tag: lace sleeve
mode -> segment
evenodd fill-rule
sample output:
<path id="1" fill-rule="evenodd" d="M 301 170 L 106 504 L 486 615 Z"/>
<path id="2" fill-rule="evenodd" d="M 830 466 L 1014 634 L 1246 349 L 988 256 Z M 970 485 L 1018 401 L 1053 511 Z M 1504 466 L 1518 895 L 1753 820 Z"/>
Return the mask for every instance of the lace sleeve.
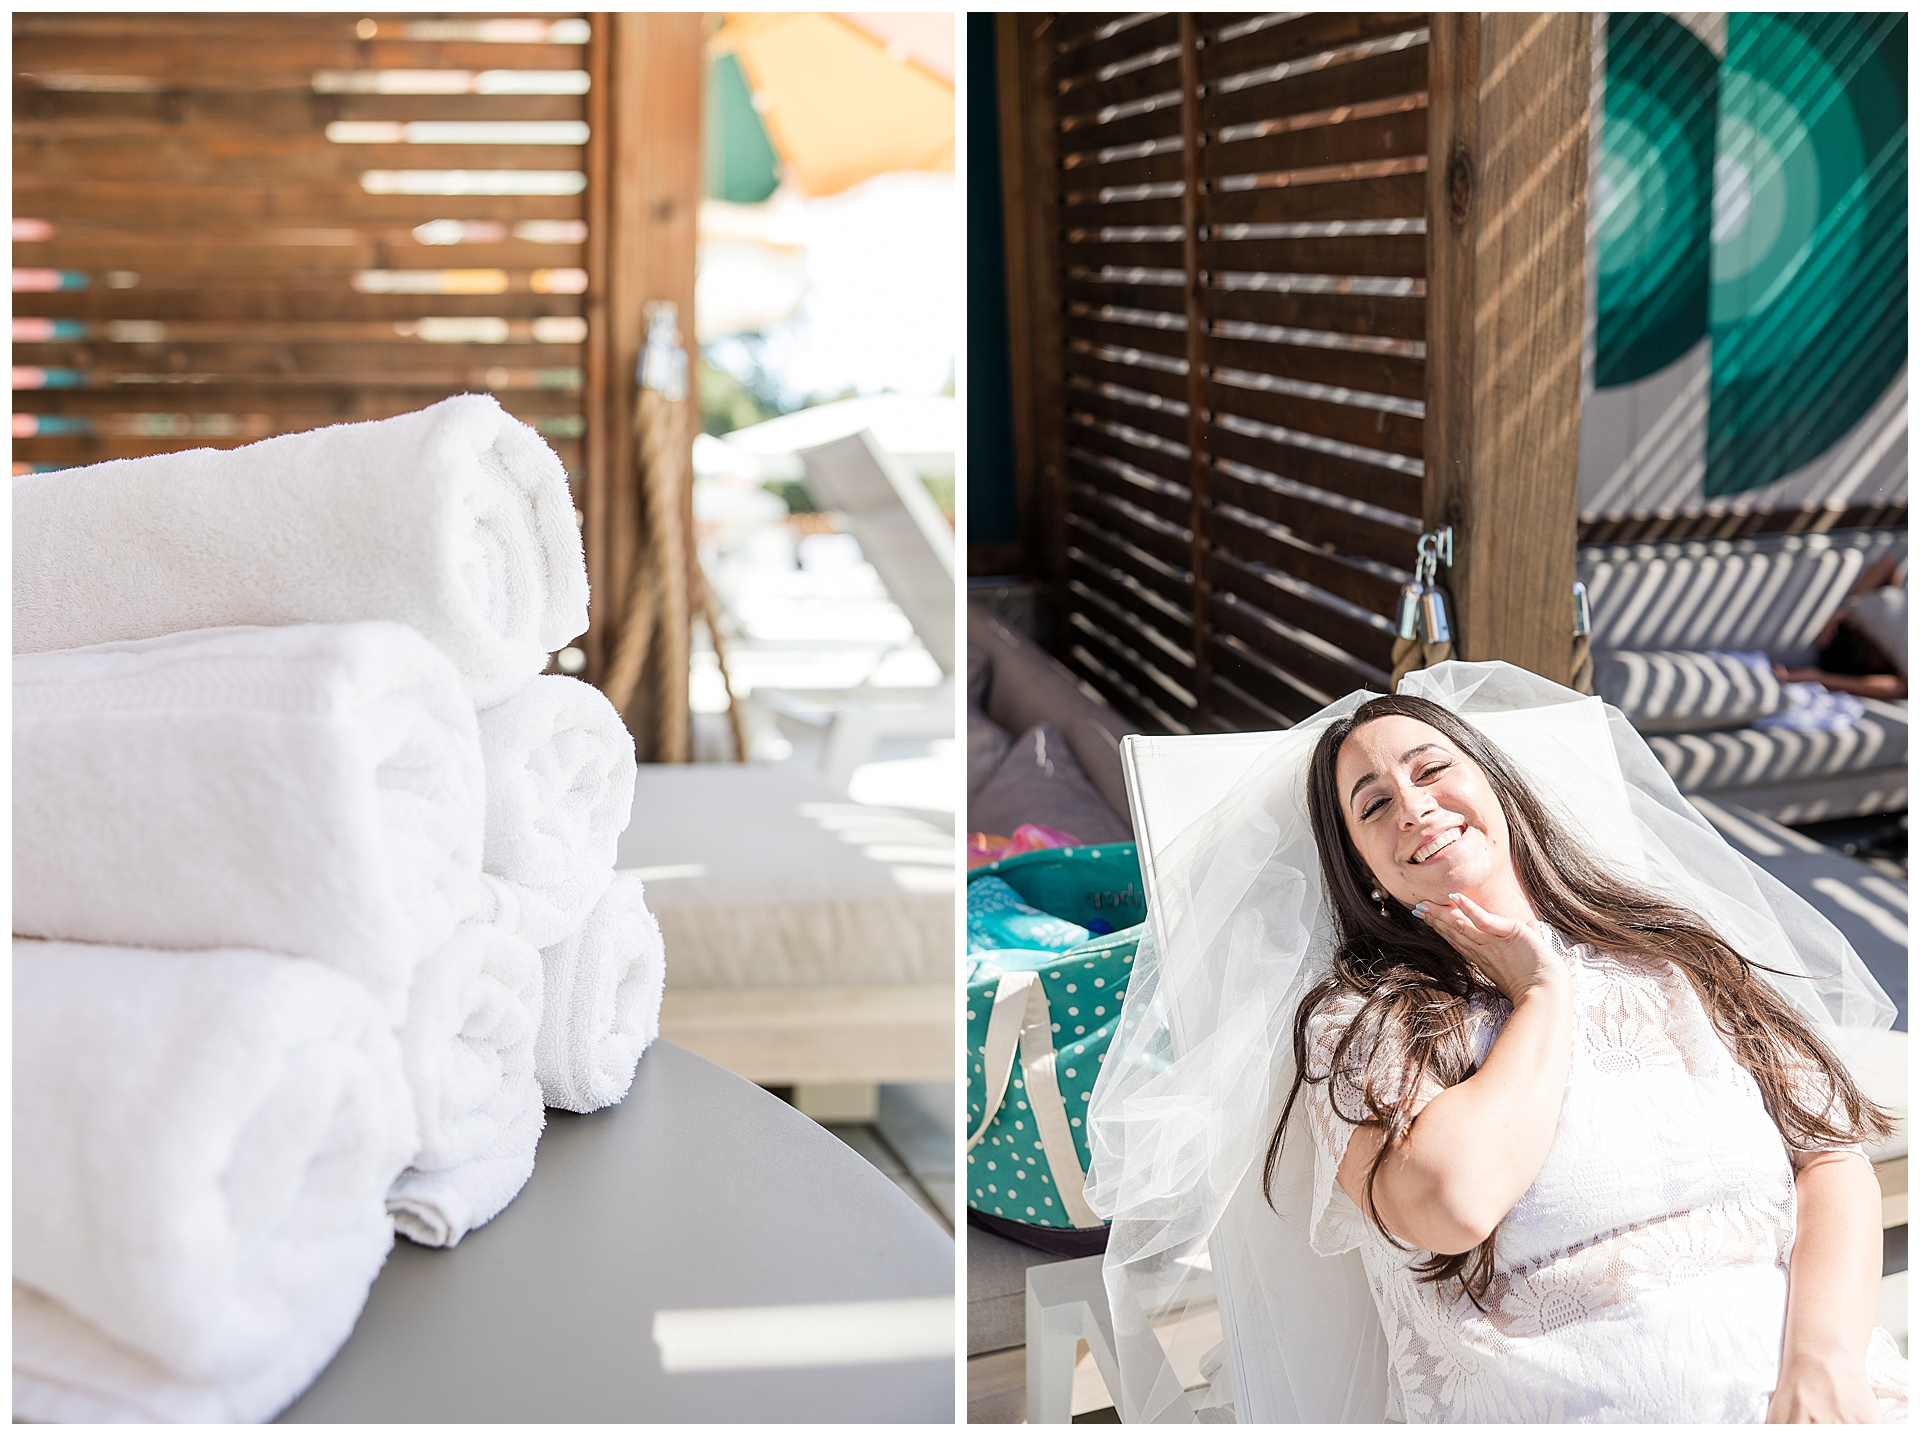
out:
<path id="1" fill-rule="evenodd" d="M 1399 1100 L 1402 1073 L 1375 1070 L 1373 1044 L 1357 1038 L 1341 1057 L 1338 1070 L 1334 1070 L 1334 1054 L 1364 1003 L 1359 994 L 1342 990 L 1324 1001 L 1307 1024 L 1309 1078 L 1301 1094 L 1315 1146 L 1315 1192 L 1309 1232 L 1314 1249 L 1324 1255 L 1337 1255 L 1361 1244 L 1372 1225 L 1361 1209 L 1337 1182 L 1337 1173 L 1358 1123 L 1368 1109 L 1362 1092 L 1369 1083 L 1383 1103 Z M 1467 1030 L 1475 1067 L 1485 1059 L 1510 1010 L 1504 1000 L 1477 995 L 1468 1003 Z M 1429 1073 L 1418 1095 L 1423 1102 L 1437 1096 L 1446 1085 Z"/>
<path id="2" fill-rule="evenodd" d="M 1332 1069 L 1335 1052 L 1362 1005 L 1359 994 L 1342 991 L 1325 1000 L 1307 1024 L 1309 1079 L 1303 1089 L 1303 1101 L 1315 1148 L 1314 1196 L 1309 1233 L 1314 1250 L 1325 1256 L 1338 1255 L 1362 1244 L 1371 1224 L 1335 1178 L 1357 1124 L 1354 1120 L 1366 1111 L 1360 1087 L 1372 1055 L 1371 1045 L 1357 1040 L 1343 1055 L 1338 1071 Z"/>

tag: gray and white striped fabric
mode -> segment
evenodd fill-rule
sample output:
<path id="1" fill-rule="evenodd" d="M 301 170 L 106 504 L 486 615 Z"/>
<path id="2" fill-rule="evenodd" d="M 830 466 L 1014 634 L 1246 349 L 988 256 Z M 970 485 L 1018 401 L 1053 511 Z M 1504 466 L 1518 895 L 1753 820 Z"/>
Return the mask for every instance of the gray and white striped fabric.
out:
<path id="1" fill-rule="evenodd" d="M 1612 651 L 1594 654 L 1594 691 L 1621 711 L 1644 734 L 1701 732 L 1743 727 L 1780 710 L 1784 702 L 1781 686 L 1769 668 L 1730 654 L 1681 651 Z"/>

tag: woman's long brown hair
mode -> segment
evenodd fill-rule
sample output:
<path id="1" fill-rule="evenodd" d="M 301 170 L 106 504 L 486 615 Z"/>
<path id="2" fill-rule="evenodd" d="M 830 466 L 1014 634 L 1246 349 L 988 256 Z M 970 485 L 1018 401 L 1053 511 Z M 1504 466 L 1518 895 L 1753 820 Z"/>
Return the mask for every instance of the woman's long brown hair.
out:
<path id="1" fill-rule="evenodd" d="M 1309 770 L 1309 810 L 1335 926 L 1335 953 L 1329 974 L 1304 996 L 1294 1022 L 1295 1076 L 1268 1148 L 1262 1187 L 1269 1201 L 1286 1128 L 1304 1083 L 1330 1082 L 1329 1096 L 1343 1121 L 1381 1127 L 1385 1137 L 1366 1174 L 1367 1216 L 1394 1245 L 1408 1250 L 1383 1226 L 1374 1199 L 1375 1182 L 1387 1154 L 1405 1137 L 1423 1080 L 1454 1086 L 1476 1071 L 1467 1033 L 1468 1002 L 1475 994 L 1498 995 L 1445 939 L 1393 901 L 1384 917 L 1368 896 L 1377 883 L 1347 833 L 1336 781 L 1336 761 L 1346 737 L 1368 721 L 1395 715 L 1416 719 L 1439 731 L 1484 772 L 1504 811 L 1515 874 L 1542 920 L 1567 939 L 1629 958 L 1664 957 L 1683 973 L 1736 1058 L 1757 1082 L 1767 1111 L 1788 1145 L 1799 1148 L 1885 1138 L 1893 1130 L 1888 1114 L 1867 1100 L 1841 1064 L 1785 1000 L 1697 915 L 1619 880 L 1583 852 L 1495 746 L 1451 711 L 1424 698 L 1402 695 L 1373 698 L 1327 729 L 1316 748 Z M 1413 1267 L 1423 1281 L 1458 1280 L 1477 1306 L 1492 1282 L 1494 1236 L 1467 1253 L 1431 1255 Z M 1309 1073 L 1307 1028 L 1318 1007 L 1341 991 L 1360 995 L 1362 1005 L 1336 1045 L 1326 1073 Z M 1346 1060 L 1354 1047 L 1369 1057 L 1357 1091 L 1362 1110 L 1349 1114 L 1339 1105 Z"/>

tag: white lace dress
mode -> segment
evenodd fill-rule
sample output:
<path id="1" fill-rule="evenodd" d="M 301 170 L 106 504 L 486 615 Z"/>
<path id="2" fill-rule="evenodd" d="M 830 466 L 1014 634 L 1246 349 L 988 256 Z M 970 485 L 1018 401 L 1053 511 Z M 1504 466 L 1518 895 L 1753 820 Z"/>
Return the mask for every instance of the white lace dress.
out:
<path id="1" fill-rule="evenodd" d="M 1795 1223 L 1794 1162 L 1763 1106 L 1757 1086 L 1717 1034 L 1688 982 L 1670 963 L 1619 959 L 1587 947 L 1562 947 L 1573 974 L 1575 1041 L 1556 1136 L 1541 1172 L 1496 1230 L 1494 1279 L 1479 1311 L 1454 1282 L 1419 1283 L 1409 1266 L 1428 1254 L 1393 1247 L 1334 1181 L 1353 1128 L 1335 1114 L 1327 1082 L 1304 1089 L 1317 1156 L 1312 1244 L 1327 1256 L 1359 1248 L 1386 1334 L 1390 1369 L 1389 1415 L 1404 1421 L 1758 1422 L 1776 1385 Z M 1885 1420 L 1906 1419 L 1906 1363 L 1885 1331 L 1875 1331 L 1867 1367 Z M 1341 994 L 1325 1004 L 1309 1026 L 1313 1073 L 1323 1073 L 1360 999 Z M 1494 998 L 1471 1013 L 1476 1057 L 1483 1060 L 1511 1008 Z M 1349 1114 L 1364 1110 L 1348 1088 L 1338 1105 Z"/>

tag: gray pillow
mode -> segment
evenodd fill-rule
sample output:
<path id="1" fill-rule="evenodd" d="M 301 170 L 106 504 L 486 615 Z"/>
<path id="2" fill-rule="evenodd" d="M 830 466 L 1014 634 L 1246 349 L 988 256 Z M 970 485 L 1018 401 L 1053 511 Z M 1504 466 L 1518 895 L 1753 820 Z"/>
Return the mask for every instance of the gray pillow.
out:
<path id="1" fill-rule="evenodd" d="M 1852 600 L 1845 610 L 1849 619 L 1894 666 L 1903 680 L 1907 675 L 1907 612 L 1906 589 L 1901 585 L 1874 589 Z"/>
<path id="2" fill-rule="evenodd" d="M 979 709 L 984 713 L 987 707 L 993 667 L 991 656 L 979 649 L 969 646 L 967 653 L 967 700 L 970 708 Z"/>
<path id="3" fill-rule="evenodd" d="M 1693 732 L 1742 727 L 1780 710 L 1784 702 L 1780 685 L 1763 655 L 1737 655 L 1713 652 L 1616 650 L 1594 654 L 1594 690 L 1606 701 L 1619 708 L 1641 733 Z"/>
<path id="4" fill-rule="evenodd" d="M 1012 735 L 970 702 L 967 712 L 968 726 L 967 768 L 969 798 L 978 793 L 997 771 L 1013 741 Z"/>
<path id="5" fill-rule="evenodd" d="M 969 803 L 967 830 L 1009 836 L 1020 823 L 1029 822 L 1063 830 L 1088 843 L 1131 841 L 1131 826 L 1115 812 L 1088 777 L 1061 733 L 1050 723 L 1033 726 L 1013 742 L 997 770 Z"/>

